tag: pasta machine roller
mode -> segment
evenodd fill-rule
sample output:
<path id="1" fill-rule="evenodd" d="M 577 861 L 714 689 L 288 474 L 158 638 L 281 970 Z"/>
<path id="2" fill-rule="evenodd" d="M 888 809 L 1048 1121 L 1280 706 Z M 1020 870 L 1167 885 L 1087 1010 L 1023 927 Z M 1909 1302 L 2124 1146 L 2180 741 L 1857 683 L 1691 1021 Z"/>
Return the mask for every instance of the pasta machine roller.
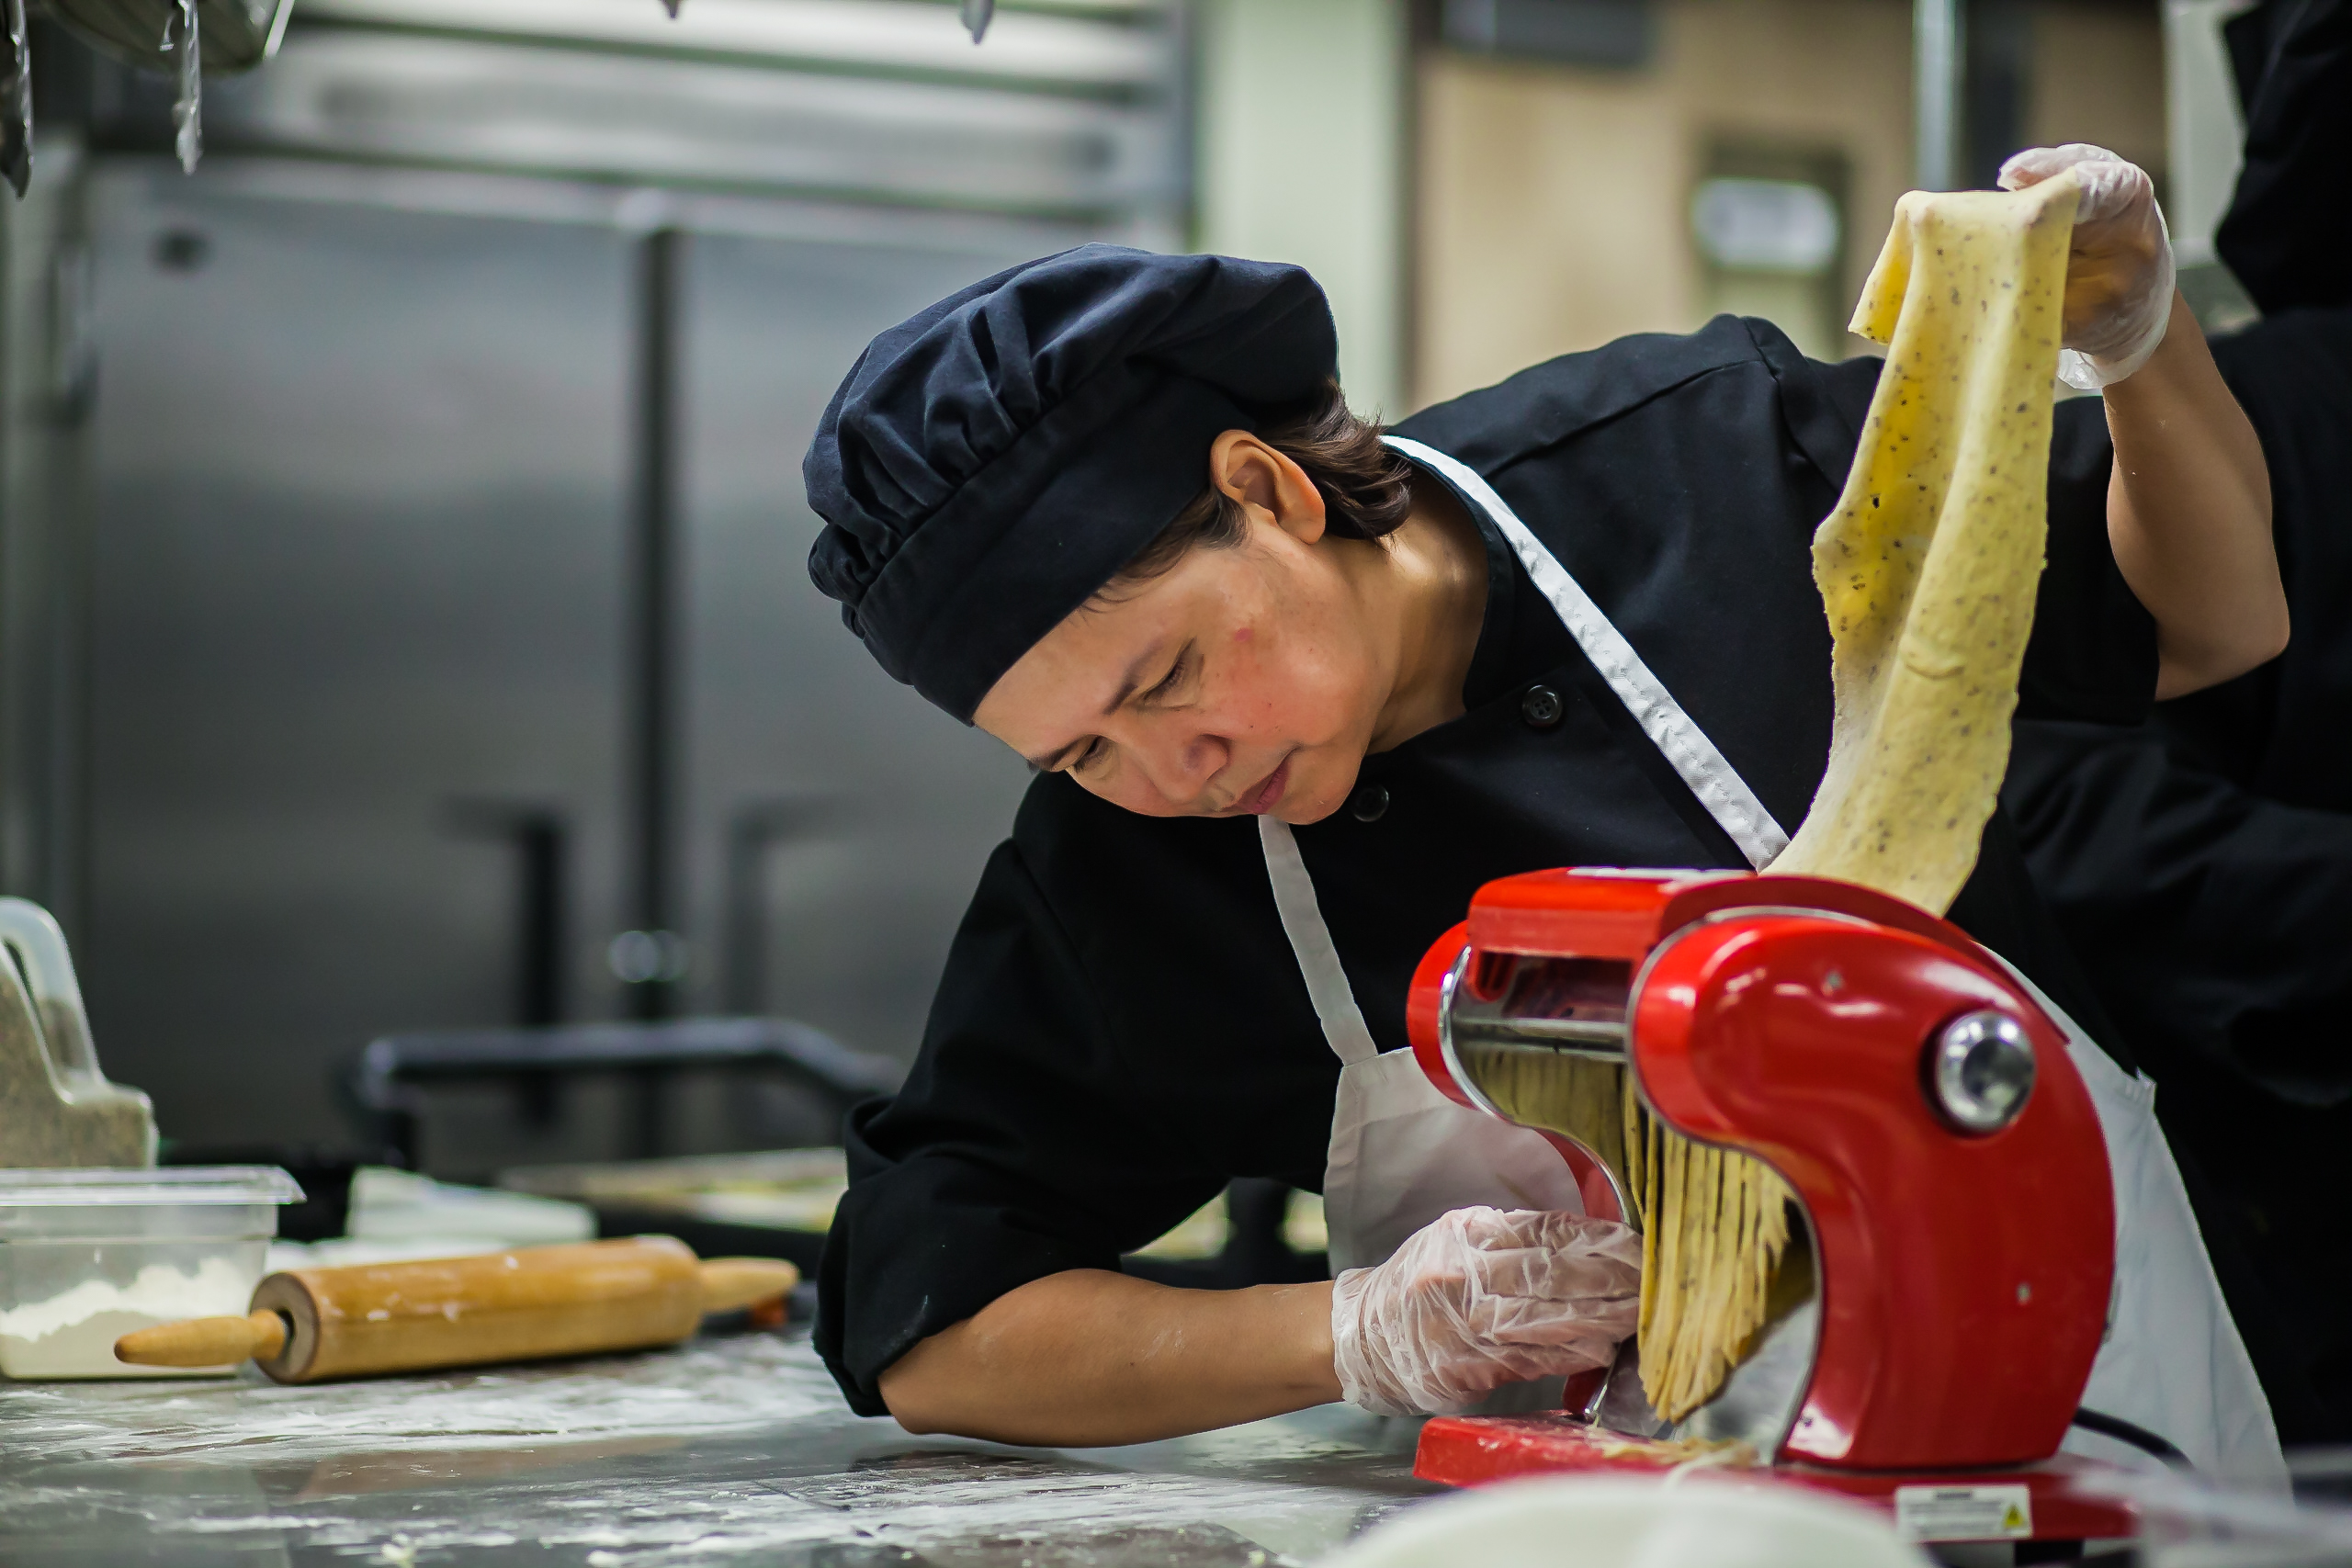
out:
<path id="1" fill-rule="evenodd" d="M 1623 1064 L 1652 1117 L 1688 1138 L 1757 1156 L 1787 1182 L 1799 1211 L 1769 1318 L 1716 1394 L 1677 1424 L 1661 1420 L 1642 1393 L 1636 1346 L 1629 1340 L 1614 1367 L 1569 1381 L 1566 1410 L 1544 1416 L 1439 1417 L 1424 1427 L 1416 1466 L 1424 1478 L 1463 1485 L 1528 1473 L 1668 1466 L 1709 1455 L 1750 1457 L 1755 1478 L 1798 1483 L 1889 1508 L 1918 1540 L 2104 1538 L 2132 1533 L 2121 1506 L 2081 1495 L 2072 1479 L 2092 1462 L 2059 1453 L 2105 1329 L 2114 1261 L 2114 1200 L 2100 1124 L 2061 1030 L 2011 972 L 1959 929 L 1905 902 L 1846 882 L 1790 875 L 1577 869 L 1534 873 L 1490 882 L 1419 965 L 1408 999 L 1408 1032 L 1418 1061 L 1442 1093 L 1465 1106 L 1532 1125 L 1492 1093 L 1505 1068 L 1577 1058 Z M 1543 1128 L 1574 1169 L 1589 1213 L 1639 1221 L 1606 1128 Z"/>

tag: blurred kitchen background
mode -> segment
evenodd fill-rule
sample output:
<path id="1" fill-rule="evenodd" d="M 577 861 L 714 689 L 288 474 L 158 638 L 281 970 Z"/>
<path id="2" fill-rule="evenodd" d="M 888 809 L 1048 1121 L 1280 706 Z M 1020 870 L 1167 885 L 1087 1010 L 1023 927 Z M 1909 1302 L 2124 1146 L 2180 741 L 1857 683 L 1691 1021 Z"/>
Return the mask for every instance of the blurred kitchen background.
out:
<path id="1" fill-rule="evenodd" d="M 2191 262 L 2228 187 L 2232 104 L 2213 31 L 2226 0 L 1969 0 L 1951 44 L 1947 145 L 1921 145 L 1914 6 L 1895 0 L 1008 0 L 977 48 L 950 4 L 889 0 L 300 0 L 272 62 L 205 85 L 203 163 L 185 176 L 171 155 L 170 85 L 100 59 L 35 14 L 37 137 L 32 191 L 0 212 L 0 884 L 52 908 L 72 937 L 106 1071 L 149 1092 L 175 1147 L 371 1146 L 390 1134 L 354 1111 L 369 1042 L 453 1030 L 726 1016 L 796 1019 L 846 1046 L 869 1079 L 910 1056 L 952 929 L 1027 779 L 1021 762 L 884 678 L 808 581 L 799 459 L 825 399 L 870 334 L 956 287 L 1016 261 L 1094 238 L 1300 261 L 1331 291 L 1353 400 L 1393 416 L 1629 331 L 1687 331 L 1722 309 L 1770 316 L 1815 355 L 1856 352 L 1841 325 L 1897 195 L 1939 157 L 1952 184 L 1983 184 L 2016 147 L 2090 140 L 2154 171 Z M 407 1153 L 436 1174 L 470 1178 L 518 1163 L 830 1143 L 831 1110 L 784 1073 L 551 1075 L 524 1066 L 412 1098 Z"/>

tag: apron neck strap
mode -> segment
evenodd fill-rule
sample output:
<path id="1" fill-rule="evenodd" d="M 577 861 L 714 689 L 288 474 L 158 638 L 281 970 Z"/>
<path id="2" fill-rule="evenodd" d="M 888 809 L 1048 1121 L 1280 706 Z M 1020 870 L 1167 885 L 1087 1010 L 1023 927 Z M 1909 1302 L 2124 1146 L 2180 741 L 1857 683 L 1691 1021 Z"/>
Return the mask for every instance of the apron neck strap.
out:
<path id="1" fill-rule="evenodd" d="M 1290 826 L 1270 816 L 1257 818 L 1274 900 L 1328 1042 L 1343 1065 L 1351 1066 L 1379 1055 L 1351 990 L 1318 904 L 1315 889 Z"/>
<path id="2" fill-rule="evenodd" d="M 1385 444 L 1442 478 L 1494 524 L 1598 672 L 1709 814 L 1724 829 L 1754 869 L 1762 870 L 1784 850 L 1790 838 L 1724 757 L 1570 574 L 1482 477 L 1454 457 L 1417 442 L 1389 434 Z"/>

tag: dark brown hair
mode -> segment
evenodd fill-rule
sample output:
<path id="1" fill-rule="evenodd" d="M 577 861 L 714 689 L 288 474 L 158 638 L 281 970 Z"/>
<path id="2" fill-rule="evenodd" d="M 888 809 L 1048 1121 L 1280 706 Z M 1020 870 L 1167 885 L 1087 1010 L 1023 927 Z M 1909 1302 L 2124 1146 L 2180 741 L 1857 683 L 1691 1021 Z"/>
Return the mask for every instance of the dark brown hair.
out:
<path id="1" fill-rule="evenodd" d="M 1329 531 L 1349 538 L 1376 539 L 1396 530 L 1405 522 L 1411 504 L 1411 463 L 1381 441 L 1382 425 L 1358 417 L 1348 407 L 1337 379 L 1331 379 L 1306 403 L 1270 420 L 1257 433 L 1261 440 L 1298 464 L 1324 499 Z M 1231 547 L 1247 537 L 1248 513 L 1244 505 L 1211 484 L 1121 570 L 1105 592 L 1152 579 L 1169 570 L 1193 547 Z"/>

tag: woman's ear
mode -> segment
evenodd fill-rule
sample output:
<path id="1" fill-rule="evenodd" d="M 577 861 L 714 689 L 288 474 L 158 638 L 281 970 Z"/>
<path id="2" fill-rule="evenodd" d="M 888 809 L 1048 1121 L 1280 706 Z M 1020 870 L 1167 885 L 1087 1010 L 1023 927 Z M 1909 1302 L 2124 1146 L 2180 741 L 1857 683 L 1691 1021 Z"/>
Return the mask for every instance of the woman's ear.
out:
<path id="1" fill-rule="evenodd" d="M 1212 483 L 1220 492 L 1250 508 L 1253 518 L 1270 522 L 1306 545 L 1317 542 L 1327 530 L 1325 498 L 1297 463 L 1249 432 L 1236 429 L 1224 432 L 1213 441 L 1209 465 Z"/>

